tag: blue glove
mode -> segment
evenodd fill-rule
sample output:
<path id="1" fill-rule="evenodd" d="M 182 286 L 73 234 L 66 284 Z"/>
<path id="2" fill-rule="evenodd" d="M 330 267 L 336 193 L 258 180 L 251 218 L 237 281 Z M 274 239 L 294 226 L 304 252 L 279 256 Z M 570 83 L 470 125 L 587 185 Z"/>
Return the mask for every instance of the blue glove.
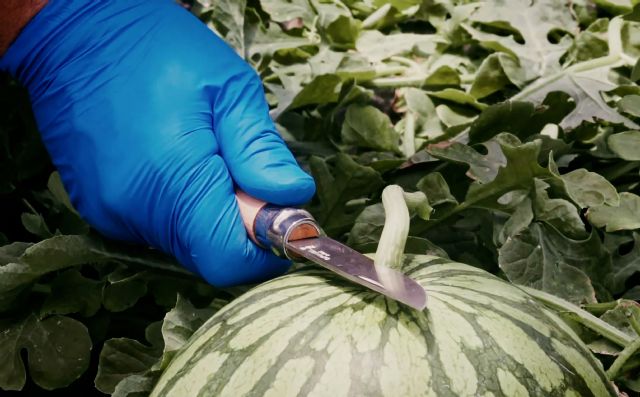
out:
<path id="1" fill-rule="evenodd" d="M 150 245 L 173 255 L 185 266 L 218 287 L 261 281 L 286 272 L 290 263 L 258 247 L 249 240 L 240 217 L 234 192 L 236 186 L 255 197 L 278 205 L 296 205 L 309 201 L 315 190 L 314 180 L 301 170 L 278 134 L 269 116 L 261 81 L 250 66 L 194 16 L 171 0 L 84 1 L 70 0 L 51 0 L 23 30 L 0 61 L 0 68 L 8 70 L 27 87 L 41 136 L 76 209 L 96 229 L 111 238 Z"/>

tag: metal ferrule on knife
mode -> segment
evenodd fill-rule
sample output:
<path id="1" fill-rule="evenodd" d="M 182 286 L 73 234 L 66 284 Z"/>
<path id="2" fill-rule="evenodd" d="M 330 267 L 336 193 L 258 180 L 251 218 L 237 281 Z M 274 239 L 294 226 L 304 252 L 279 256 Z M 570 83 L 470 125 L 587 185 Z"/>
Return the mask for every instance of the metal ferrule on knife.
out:
<path id="1" fill-rule="evenodd" d="M 299 258 L 299 256 L 292 253 L 287 250 L 287 242 L 292 241 L 319 236 L 321 231 L 315 220 L 310 213 L 303 209 L 291 208 L 284 208 L 267 204 L 260 209 L 256 215 L 253 226 L 256 240 L 258 244 L 264 248 L 269 248 L 277 255 L 293 259 Z"/>

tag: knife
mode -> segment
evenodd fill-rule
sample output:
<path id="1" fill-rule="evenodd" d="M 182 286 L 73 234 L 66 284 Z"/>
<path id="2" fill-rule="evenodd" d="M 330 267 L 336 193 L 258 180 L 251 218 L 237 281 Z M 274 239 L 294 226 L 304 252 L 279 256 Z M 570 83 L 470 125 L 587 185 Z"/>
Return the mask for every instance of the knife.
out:
<path id="1" fill-rule="evenodd" d="M 426 307 L 426 292 L 419 283 L 400 272 L 387 267 L 375 265 L 372 259 L 334 240 L 323 235 L 320 227 L 310 213 L 302 209 L 276 206 L 254 198 L 241 191 L 235 192 L 243 222 L 250 238 L 261 247 L 273 251 L 276 255 L 294 260 L 305 258 L 353 282 L 375 291 L 420 311 Z"/>

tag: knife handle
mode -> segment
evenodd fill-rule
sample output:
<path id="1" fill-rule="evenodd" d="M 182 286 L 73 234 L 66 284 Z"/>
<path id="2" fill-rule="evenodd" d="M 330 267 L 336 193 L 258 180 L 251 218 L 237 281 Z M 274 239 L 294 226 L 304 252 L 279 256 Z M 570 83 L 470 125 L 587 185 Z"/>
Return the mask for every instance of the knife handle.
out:
<path id="1" fill-rule="evenodd" d="M 236 190 L 236 197 L 243 222 L 250 238 L 258 245 L 263 248 L 272 250 L 278 256 L 296 260 L 297 256 L 287 251 L 286 242 L 316 237 L 321 234 L 321 230 L 314 218 L 308 211 L 302 209 L 272 205 L 248 195 L 244 191 Z"/>

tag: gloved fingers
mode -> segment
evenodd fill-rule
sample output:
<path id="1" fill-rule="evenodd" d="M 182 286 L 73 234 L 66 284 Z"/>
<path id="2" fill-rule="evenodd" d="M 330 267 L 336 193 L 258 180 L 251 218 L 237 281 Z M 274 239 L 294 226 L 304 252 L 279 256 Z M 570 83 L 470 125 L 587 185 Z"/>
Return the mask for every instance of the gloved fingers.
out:
<path id="1" fill-rule="evenodd" d="M 210 284 L 220 287 L 258 282 L 278 276 L 286 272 L 290 265 L 289 261 L 277 257 L 269 251 L 259 248 L 249 239 L 241 218 L 234 192 L 233 184 L 221 156 L 213 155 L 193 172 L 178 205 L 180 209 L 177 234 L 178 244 L 177 256 L 182 263 L 195 270 Z"/>
<path id="2" fill-rule="evenodd" d="M 214 129 L 222 155 L 234 180 L 242 190 L 255 197 L 274 204 L 283 205 L 297 205 L 307 202 L 315 193 L 315 184 L 312 177 L 302 170 L 278 133 L 269 115 L 264 93 L 260 79 L 249 65 L 240 60 L 236 69 L 212 101 Z"/>

